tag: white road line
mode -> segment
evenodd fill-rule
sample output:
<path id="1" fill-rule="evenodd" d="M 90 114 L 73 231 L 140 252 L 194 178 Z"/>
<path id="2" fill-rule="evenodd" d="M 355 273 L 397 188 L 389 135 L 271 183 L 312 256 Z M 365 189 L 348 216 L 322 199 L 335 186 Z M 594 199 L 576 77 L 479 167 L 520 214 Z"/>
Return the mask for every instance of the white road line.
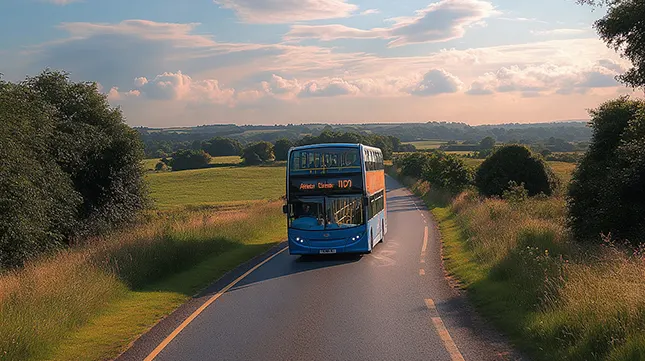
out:
<path id="1" fill-rule="evenodd" d="M 431 311 L 431 317 L 433 324 L 445 347 L 450 356 L 452 361 L 465 361 L 465 360 L 454 342 L 440 316 L 433 300 L 431 299 L 425 299 L 426 306 Z"/>

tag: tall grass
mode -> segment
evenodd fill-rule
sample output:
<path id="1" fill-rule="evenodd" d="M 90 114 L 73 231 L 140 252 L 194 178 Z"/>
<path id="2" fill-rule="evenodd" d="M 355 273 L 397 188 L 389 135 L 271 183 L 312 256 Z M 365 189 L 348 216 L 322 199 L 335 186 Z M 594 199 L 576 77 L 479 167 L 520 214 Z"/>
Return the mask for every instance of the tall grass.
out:
<path id="1" fill-rule="evenodd" d="M 147 220 L 140 225 L 103 239 L 96 239 L 86 245 L 60 252 L 50 257 L 27 265 L 24 269 L 0 275 L 0 360 L 40 359 L 48 356 L 68 333 L 81 326 L 104 309 L 113 301 L 122 297 L 130 290 L 136 290 L 158 280 L 185 269 L 211 256 L 246 245 L 261 237 L 263 232 L 283 223 L 283 216 L 280 211 L 281 202 L 260 202 L 251 207 L 214 209 L 181 210 L 151 214 Z"/>
<path id="2" fill-rule="evenodd" d="M 485 312 L 530 352 L 535 360 L 640 360 L 644 357 L 645 303 L 645 264 L 641 255 L 609 243 L 595 248 L 583 248 L 572 242 L 565 225 L 565 201 L 560 198 L 534 199 L 514 204 L 501 200 L 480 198 L 472 193 L 463 193 L 453 201 L 451 209 L 455 214 L 460 236 L 448 242 L 459 242 L 461 247 L 452 247 L 448 253 L 453 259 L 447 267 L 463 279 L 474 300 Z M 468 263 L 474 263 L 479 272 L 459 272 Z"/>

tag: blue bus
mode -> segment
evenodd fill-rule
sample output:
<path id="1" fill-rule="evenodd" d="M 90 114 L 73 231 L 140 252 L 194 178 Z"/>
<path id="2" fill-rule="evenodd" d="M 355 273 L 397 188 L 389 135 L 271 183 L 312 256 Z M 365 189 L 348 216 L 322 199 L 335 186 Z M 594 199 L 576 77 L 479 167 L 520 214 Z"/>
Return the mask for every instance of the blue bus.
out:
<path id="1" fill-rule="evenodd" d="M 289 150 L 286 179 L 286 193 L 287 203 L 283 209 L 287 216 L 289 253 L 293 255 L 356 253 L 370 253 L 376 244 L 384 240 L 387 229 L 385 175 L 382 151 L 378 148 L 357 144 L 346 144 L 334 143 L 294 147 Z"/>

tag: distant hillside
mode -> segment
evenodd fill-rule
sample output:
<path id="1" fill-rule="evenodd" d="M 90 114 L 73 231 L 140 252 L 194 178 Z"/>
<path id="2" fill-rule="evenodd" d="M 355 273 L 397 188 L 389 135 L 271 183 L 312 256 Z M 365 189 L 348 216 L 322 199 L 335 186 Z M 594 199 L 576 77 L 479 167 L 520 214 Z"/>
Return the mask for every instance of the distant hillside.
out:
<path id="1" fill-rule="evenodd" d="M 560 121 L 549 123 L 484 125 L 472 126 L 464 123 L 444 122 L 410 123 L 341 124 L 334 125 L 325 124 L 251 125 L 239 125 L 231 124 L 170 128 L 155 128 L 139 127 L 135 128 L 141 135 L 147 150 L 162 148 L 169 151 L 189 147 L 199 148 L 201 142 L 217 136 L 236 139 L 243 143 L 248 143 L 262 140 L 273 142 L 281 138 L 296 140 L 306 135 L 318 135 L 325 129 L 337 131 L 397 136 L 403 142 L 426 140 L 464 141 L 477 142 L 486 137 L 491 136 L 499 142 L 519 142 L 528 144 L 554 138 L 569 142 L 587 142 L 591 136 L 591 130 L 585 121 Z"/>

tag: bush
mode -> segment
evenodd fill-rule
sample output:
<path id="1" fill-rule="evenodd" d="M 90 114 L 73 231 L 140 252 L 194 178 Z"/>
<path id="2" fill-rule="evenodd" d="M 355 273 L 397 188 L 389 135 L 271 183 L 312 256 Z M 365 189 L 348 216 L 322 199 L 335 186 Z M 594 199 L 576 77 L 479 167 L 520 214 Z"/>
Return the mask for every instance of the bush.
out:
<path id="1" fill-rule="evenodd" d="M 529 195 L 523 183 L 519 185 L 514 181 L 509 181 L 508 189 L 504 190 L 501 198 L 513 204 L 524 202 L 528 199 Z"/>
<path id="2" fill-rule="evenodd" d="M 244 149 L 242 156 L 244 164 L 249 165 L 257 165 L 275 160 L 274 148 L 273 144 L 265 141 L 260 141 L 249 146 Z"/>
<path id="3" fill-rule="evenodd" d="M 423 173 L 424 168 L 430 156 L 426 153 L 417 152 L 411 153 L 400 156 L 395 159 L 394 165 L 401 169 L 401 175 L 411 177 L 417 178 L 421 178 Z"/>
<path id="4" fill-rule="evenodd" d="M 155 171 L 166 171 L 168 170 L 168 166 L 164 162 L 160 161 L 155 165 Z"/>
<path id="5" fill-rule="evenodd" d="M 508 188 L 509 182 L 513 181 L 519 184 L 523 183 L 530 196 L 534 196 L 541 193 L 548 195 L 552 195 L 558 186 L 558 179 L 548 164 L 547 164 L 538 156 L 533 154 L 527 147 L 519 145 L 509 145 L 500 148 L 484 161 L 477 171 L 475 178 L 475 184 L 481 194 L 488 196 L 502 196 L 504 191 Z"/>
<path id="6" fill-rule="evenodd" d="M 569 223 L 577 239 L 584 241 L 594 240 L 599 242 L 601 233 L 608 234 L 621 239 L 628 240 L 634 244 L 645 242 L 645 223 L 642 218 L 645 213 L 645 101 L 637 100 L 629 100 L 626 96 L 603 104 L 598 109 L 591 111 L 592 118 L 591 123 L 594 132 L 591 143 L 573 176 L 569 191 Z"/>
<path id="7" fill-rule="evenodd" d="M 211 156 L 207 153 L 202 150 L 193 150 L 183 149 L 185 150 L 180 150 L 174 153 L 170 162 L 173 171 L 179 171 L 184 170 L 206 168 L 210 166 Z"/>
<path id="8" fill-rule="evenodd" d="M 465 189 L 471 183 L 473 178 L 472 171 L 464 162 L 462 159 L 456 156 L 442 152 L 434 152 L 429 154 L 423 169 L 423 179 L 427 181 L 432 185 L 438 186 L 453 193 L 457 193 Z"/>

